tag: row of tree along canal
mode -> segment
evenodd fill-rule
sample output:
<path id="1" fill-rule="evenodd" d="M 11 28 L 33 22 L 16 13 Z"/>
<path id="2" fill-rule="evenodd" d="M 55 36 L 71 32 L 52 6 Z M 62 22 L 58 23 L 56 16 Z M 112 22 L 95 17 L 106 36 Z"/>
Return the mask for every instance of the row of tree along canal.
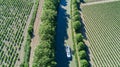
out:
<path id="1" fill-rule="evenodd" d="M 35 50 L 33 65 L 33 67 L 56 67 L 55 54 L 55 37 L 56 33 L 55 35 L 56 23 L 57 12 L 58 2 L 59 4 L 58 0 L 44 0 L 43 10 L 42 11 L 42 15 L 41 19 L 42 23 L 40 27 L 39 33 L 40 37 L 40 42 L 36 49 Z"/>
<path id="2" fill-rule="evenodd" d="M 75 44 L 76 48 L 75 46 L 76 50 L 76 52 L 78 52 L 77 56 L 78 55 L 77 57 L 78 61 L 78 66 L 81 67 L 89 67 L 89 64 L 87 60 L 87 56 L 88 56 L 86 51 L 86 47 L 83 41 L 83 37 L 84 38 L 82 34 L 81 35 L 82 29 L 82 21 L 80 15 L 80 14 L 79 10 L 80 12 L 79 7 L 80 1 L 78 0 L 72 0 L 72 23 L 74 30 L 74 34 L 75 42 L 74 40 Z"/>

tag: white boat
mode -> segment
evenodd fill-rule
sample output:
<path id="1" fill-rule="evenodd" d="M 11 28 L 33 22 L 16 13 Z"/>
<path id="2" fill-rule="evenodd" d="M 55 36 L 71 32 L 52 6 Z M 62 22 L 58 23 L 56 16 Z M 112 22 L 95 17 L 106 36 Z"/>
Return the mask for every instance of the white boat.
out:
<path id="1" fill-rule="evenodd" d="M 71 58 L 71 51 L 69 46 L 66 46 L 66 51 L 68 59 L 69 58 Z"/>

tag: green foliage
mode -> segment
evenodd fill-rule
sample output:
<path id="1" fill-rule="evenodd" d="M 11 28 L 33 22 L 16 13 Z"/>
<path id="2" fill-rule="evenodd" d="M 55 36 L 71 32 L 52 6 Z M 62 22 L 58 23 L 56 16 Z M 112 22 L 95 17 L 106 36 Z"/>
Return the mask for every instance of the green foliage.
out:
<path id="1" fill-rule="evenodd" d="M 37 11 L 39 2 L 39 0 L 36 0 L 35 4 L 34 7 L 35 5 L 34 10 L 32 16 L 32 20 L 31 18 L 30 24 L 28 28 L 28 30 L 27 34 L 28 32 L 25 45 L 24 49 L 25 53 L 24 58 L 24 62 L 19 66 L 24 67 L 29 67 L 29 60 L 31 47 L 30 46 L 32 36 L 34 23 L 36 16 Z"/>
<path id="2" fill-rule="evenodd" d="M 28 28 L 28 35 L 29 33 L 32 38 L 33 29 L 33 26 L 31 24 Z"/>
<path id="3" fill-rule="evenodd" d="M 54 52 L 55 48 L 54 49 L 55 45 L 54 47 L 55 41 L 55 33 L 56 23 L 57 9 L 58 6 L 55 5 L 58 5 L 58 0 L 45 0 L 44 3 L 41 19 L 42 23 L 40 27 L 39 32 L 40 40 L 41 40 L 39 45 L 38 46 L 35 50 L 35 54 L 33 63 L 33 67 L 56 67 L 57 62 L 56 64 L 55 60 L 55 50 Z"/>
<path id="4" fill-rule="evenodd" d="M 80 30 L 81 26 L 80 21 L 77 21 L 73 23 L 73 26 L 75 30 L 75 32 L 78 32 Z"/>
<path id="5" fill-rule="evenodd" d="M 87 60 L 80 60 L 81 66 L 79 67 L 89 67 L 89 62 L 88 64 Z"/>
<path id="6" fill-rule="evenodd" d="M 24 65 L 24 67 L 29 67 L 29 62 L 25 62 Z"/>
<path id="7" fill-rule="evenodd" d="M 84 50 L 85 48 L 85 46 L 83 42 L 79 42 L 77 46 L 78 46 L 78 50 L 81 51 L 79 50 Z"/>
<path id="8" fill-rule="evenodd" d="M 74 21 L 80 21 L 80 14 L 76 15 L 74 15 L 73 20 Z M 77 12 L 76 11 L 76 13 L 77 13 Z"/>
<path id="9" fill-rule="evenodd" d="M 77 43 L 81 41 L 83 41 L 83 37 L 81 33 L 77 33 L 79 34 L 76 34 L 76 41 Z"/>
<path id="10" fill-rule="evenodd" d="M 85 51 L 86 50 L 81 50 L 79 53 L 80 59 L 86 59 L 87 55 Z"/>
<path id="11" fill-rule="evenodd" d="M 77 0 L 72 0 L 72 5 L 76 5 L 77 4 Z"/>
<path id="12" fill-rule="evenodd" d="M 54 22 L 55 20 L 55 16 L 56 18 L 57 12 L 55 10 L 49 9 L 45 9 L 47 10 L 43 10 L 41 20 L 43 22 L 47 22 L 45 21 L 50 22 Z"/>
<path id="13" fill-rule="evenodd" d="M 52 66 L 56 65 L 56 62 L 54 62 L 54 50 L 52 49 L 51 51 L 51 44 L 49 42 L 44 41 L 40 42 L 40 46 L 39 44 L 38 46 L 35 50 L 35 55 L 34 60 L 33 67 L 37 67 L 35 66 L 39 67 L 41 66 L 44 67 L 51 66 L 52 64 Z"/>
<path id="14" fill-rule="evenodd" d="M 46 34 L 47 35 L 48 34 L 55 35 L 55 28 L 51 23 L 47 22 L 46 22 L 42 24 L 41 25 L 39 31 L 41 37 L 42 34 Z"/>
<path id="15" fill-rule="evenodd" d="M 80 2 L 80 0 L 72 0 L 72 24 L 75 31 L 76 36 L 75 37 L 76 43 L 79 45 L 77 45 L 79 53 L 80 60 L 79 58 L 80 62 L 81 61 L 80 65 L 82 65 L 79 67 L 88 67 L 88 62 L 85 60 L 86 61 L 82 60 L 87 58 L 87 55 L 85 51 L 85 46 L 83 42 L 83 37 L 81 33 L 80 34 L 81 30 L 80 32 L 81 28 L 81 21 L 80 23 L 81 19 L 80 14 L 78 7 L 78 6 Z M 77 58 L 78 60 L 78 57 Z M 79 62 L 78 61 L 78 63 L 79 63 Z M 86 62 L 87 62 L 87 63 L 86 64 Z"/>
<path id="16" fill-rule="evenodd" d="M 49 9 L 56 10 L 56 6 L 54 6 L 54 5 L 56 1 L 47 0 L 49 1 L 44 0 L 46 1 L 45 2 L 43 8 L 45 10 Z M 48 5 L 48 3 L 49 3 L 49 4 Z"/>

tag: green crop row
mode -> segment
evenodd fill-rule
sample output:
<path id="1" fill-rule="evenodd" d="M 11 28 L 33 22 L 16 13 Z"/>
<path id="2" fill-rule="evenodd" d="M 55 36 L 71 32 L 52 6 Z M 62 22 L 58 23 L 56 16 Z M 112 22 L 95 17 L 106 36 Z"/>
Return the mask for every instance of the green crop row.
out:
<path id="1" fill-rule="evenodd" d="M 84 16 L 85 21 L 86 31 L 90 44 L 90 49 L 93 55 L 93 59 L 92 59 L 94 63 L 93 62 L 93 66 L 98 67 L 109 67 L 107 66 L 114 67 L 119 67 L 120 63 L 119 65 L 120 60 L 118 60 L 120 57 L 119 46 L 120 48 L 119 42 L 120 44 L 119 38 L 120 32 L 119 28 L 120 30 L 120 24 L 119 20 L 120 16 L 120 11 L 119 13 L 120 8 L 119 7 L 120 1 L 114 2 L 98 4 L 93 5 L 85 6 L 82 7 L 82 11 Z"/>
<path id="2" fill-rule="evenodd" d="M 27 22 L 26 22 L 31 11 L 33 5 L 33 1 L 29 0 L 30 1 L 16 0 L 0 0 L 0 5 L 1 3 L 0 9 L 1 7 L 0 12 L 0 40 L 1 38 L 0 43 L 0 67 L 14 67 L 17 62 L 18 64 L 20 57 L 19 52 L 21 52 L 21 46 L 23 45 L 24 35 L 24 30 L 26 26 Z"/>

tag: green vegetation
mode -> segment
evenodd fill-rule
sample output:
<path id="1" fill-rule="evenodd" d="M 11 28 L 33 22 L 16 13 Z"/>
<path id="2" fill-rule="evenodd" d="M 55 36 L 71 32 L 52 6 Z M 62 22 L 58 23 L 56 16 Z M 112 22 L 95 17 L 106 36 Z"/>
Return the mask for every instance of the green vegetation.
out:
<path id="1" fill-rule="evenodd" d="M 86 59 L 87 58 L 87 54 L 86 54 L 85 50 L 81 50 L 79 53 L 80 59 Z"/>
<path id="2" fill-rule="evenodd" d="M 88 67 L 89 65 L 87 61 L 85 60 L 81 60 L 80 63 L 81 63 L 81 67 Z"/>
<path id="3" fill-rule="evenodd" d="M 95 66 L 93 67 L 115 67 L 113 66 L 117 67 L 120 66 L 120 54 L 119 50 L 120 44 L 120 34 L 119 36 L 120 32 L 120 11 L 119 4 L 120 6 L 120 1 L 116 1 L 118 2 L 113 2 L 100 4 L 85 6 L 82 7 L 82 11 L 84 16 L 86 28 L 86 32 L 90 43 L 90 48 L 93 55 L 93 59 Z"/>
<path id="4" fill-rule="evenodd" d="M 31 46 L 30 48 L 31 39 L 33 35 L 33 31 L 35 31 L 33 29 L 34 23 L 36 16 L 37 11 L 39 3 L 39 0 L 36 0 L 34 5 L 34 9 L 30 23 L 28 29 L 26 41 L 24 49 L 25 53 L 24 57 L 24 61 L 25 62 L 21 63 L 20 67 L 29 67 L 29 62 L 30 52 Z"/>
<path id="5" fill-rule="evenodd" d="M 80 2 L 79 0 L 72 0 L 72 24 L 74 29 L 74 35 L 73 35 L 75 39 L 74 41 L 75 42 L 74 44 L 75 44 L 75 48 L 77 53 L 76 55 L 76 59 L 78 59 L 77 63 L 78 63 L 78 65 L 79 67 L 88 67 L 89 66 L 89 64 L 86 59 L 87 59 L 87 55 L 85 50 L 85 46 L 83 42 L 83 37 L 82 34 L 80 32 L 82 26 L 80 21 L 81 20 L 80 18 L 82 17 L 80 17 L 80 14 L 78 9 L 78 6 Z M 85 63 L 84 60 L 86 61 Z M 87 63 L 86 62 L 87 62 Z"/>
<path id="6" fill-rule="evenodd" d="M 35 50 L 35 54 L 33 63 L 33 67 L 54 67 L 56 66 L 55 57 L 55 50 L 54 52 L 55 48 L 55 35 L 56 21 L 57 12 L 58 2 L 59 4 L 58 0 L 44 0 L 43 11 L 42 10 L 42 15 L 41 19 L 42 23 L 40 27 L 39 33 L 40 39 L 40 43 L 36 49 Z"/>
<path id="7" fill-rule="evenodd" d="M 77 21 L 73 23 L 73 26 L 76 32 L 78 32 L 79 31 L 81 26 L 79 21 Z"/>
<path id="8" fill-rule="evenodd" d="M 27 23 L 26 22 L 28 18 L 31 11 L 33 5 L 33 1 L 31 0 L 24 0 L 26 1 L 20 0 L 0 0 L 0 67 L 14 67 L 14 66 L 17 61 L 18 63 L 20 59 L 21 61 L 19 54 L 20 50 L 21 52 L 21 47 L 23 44 L 24 37 L 23 33 L 24 35 L 24 30 L 26 26 Z"/>
<path id="9" fill-rule="evenodd" d="M 77 33 L 79 34 L 76 34 L 76 41 L 77 43 L 82 42 L 83 38 L 82 34 L 81 33 Z"/>
<path id="10" fill-rule="evenodd" d="M 85 46 L 83 42 L 79 42 L 77 46 L 78 46 L 78 50 L 80 51 L 85 49 Z"/>

